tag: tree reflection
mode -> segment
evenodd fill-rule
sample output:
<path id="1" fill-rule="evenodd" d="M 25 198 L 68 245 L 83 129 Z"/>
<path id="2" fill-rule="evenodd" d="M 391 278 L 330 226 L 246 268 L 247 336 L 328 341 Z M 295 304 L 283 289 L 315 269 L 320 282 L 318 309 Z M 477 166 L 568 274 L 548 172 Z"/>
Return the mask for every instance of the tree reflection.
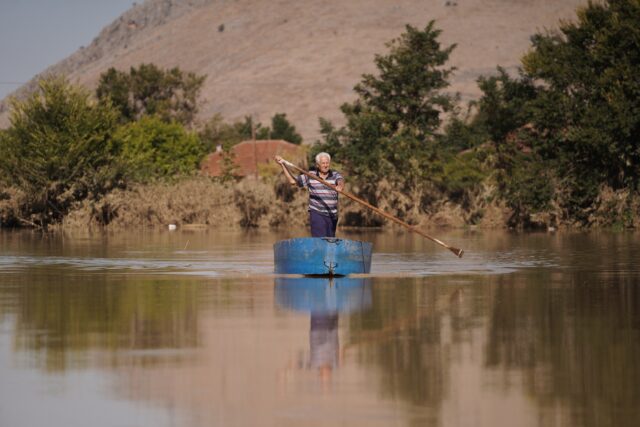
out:
<path id="1" fill-rule="evenodd" d="M 600 426 L 633 425 L 640 412 L 637 405 L 640 370 L 637 363 L 637 356 L 640 352 L 640 281 L 636 275 L 603 273 L 542 274 L 514 277 L 500 277 L 496 288 L 486 349 L 486 365 L 491 369 L 517 370 L 523 372 L 526 386 L 549 419 L 558 418 L 552 414 L 560 407 L 561 425 Z"/>
<path id="2" fill-rule="evenodd" d="M 472 312 L 462 304 L 464 290 L 460 287 L 440 287 L 439 283 L 446 283 L 446 279 L 438 278 L 430 281 L 430 286 L 420 286 L 420 279 L 397 279 L 373 288 L 373 299 L 378 303 L 369 311 L 353 318 L 351 324 L 350 346 L 368 346 L 368 350 L 360 353 L 361 363 L 375 363 L 381 368 L 382 378 L 381 392 L 388 398 L 404 400 L 416 406 L 438 408 L 445 396 L 450 360 L 455 356 L 452 344 L 462 340 L 469 324 Z"/>
<path id="3" fill-rule="evenodd" d="M 63 274 L 50 268 L 45 271 L 34 270 L 19 277 L 21 287 L 0 287 L 0 291 L 16 292 L 15 337 L 16 350 L 33 352 L 36 365 L 41 366 L 51 371 L 65 370 L 72 364 L 76 367 L 88 364 L 86 354 L 91 350 L 133 350 L 177 349 L 193 347 L 198 344 L 197 289 L 194 282 L 114 277 L 103 274 L 77 275 Z M 146 363 L 151 363 L 154 358 L 146 358 Z M 108 363 L 116 363 L 114 358 Z"/>
<path id="4" fill-rule="evenodd" d="M 541 425 L 585 426 L 583 427 L 634 425 L 640 411 L 637 404 L 640 369 L 635 362 L 640 350 L 640 276 L 637 272 L 574 272 L 555 269 L 533 269 L 515 274 L 476 276 L 463 280 L 453 277 L 416 278 L 376 280 L 371 288 L 371 306 L 366 310 L 351 313 L 341 339 L 342 353 L 354 354 L 359 365 L 376 368 L 379 384 L 378 393 L 386 399 L 406 402 L 416 411 L 407 416 L 411 423 L 426 421 L 436 424 L 446 422 L 443 413 L 451 413 L 458 404 L 476 399 L 492 405 L 504 397 L 514 398 L 526 409 L 534 412 L 514 416 L 531 417 L 535 412 Z M 471 391 L 463 389 L 469 384 L 461 372 L 470 373 L 477 378 Z M 334 323 L 328 318 L 321 321 L 329 332 Z M 483 402 L 473 409 L 483 410 Z"/>

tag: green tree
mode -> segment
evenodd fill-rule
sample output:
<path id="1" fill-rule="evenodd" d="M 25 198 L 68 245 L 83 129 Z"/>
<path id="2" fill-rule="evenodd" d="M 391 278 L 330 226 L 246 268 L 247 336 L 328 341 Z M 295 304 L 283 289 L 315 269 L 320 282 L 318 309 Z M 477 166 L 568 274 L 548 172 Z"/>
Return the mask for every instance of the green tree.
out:
<path id="1" fill-rule="evenodd" d="M 260 122 L 255 122 L 252 116 L 245 116 L 243 121 L 240 121 L 233 123 L 233 126 L 236 130 L 241 138 L 240 141 L 249 140 L 253 139 L 255 137 L 256 140 L 262 140 L 269 139 L 269 128 L 264 128 Z"/>
<path id="2" fill-rule="evenodd" d="M 562 201 L 568 214 L 583 222 L 588 222 L 587 211 L 595 202 L 599 186 L 606 185 L 614 189 L 637 190 L 640 178 L 640 78 L 640 0 L 610 0 L 602 2 L 594 2 L 579 10 L 577 22 L 563 22 L 559 32 L 534 35 L 532 50 L 522 59 L 526 76 L 539 82 L 537 98 L 528 105 L 531 110 L 531 119 L 540 138 L 536 149 L 548 160 L 554 161 L 568 196 Z"/>
<path id="3" fill-rule="evenodd" d="M 295 144 L 302 144 L 302 137 L 296 132 L 296 128 L 288 120 L 285 113 L 276 113 L 271 120 L 271 127 L 265 127 L 259 122 L 255 122 L 251 116 L 245 116 L 244 120 L 231 123 L 225 122 L 222 116 L 217 114 L 207 121 L 199 132 L 200 137 L 203 142 L 205 149 L 209 152 L 215 150 L 219 146 L 223 148 L 229 148 L 245 140 L 250 140 L 255 136 L 255 140 L 276 139 L 282 139 Z"/>
<path id="4" fill-rule="evenodd" d="M 144 115 L 156 115 L 167 122 L 175 120 L 185 125 L 191 124 L 197 112 L 197 100 L 206 76 L 199 76 L 193 73 L 186 73 L 177 68 L 163 70 L 152 64 L 142 64 L 138 67 L 132 67 L 128 73 L 111 68 L 101 75 L 96 92 L 97 97 L 102 100 L 109 100 L 120 112 L 124 122 L 134 121 Z"/>
<path id="5" fill-rule="evenodd" d="M 203 149 L 208 153 L 214 151 L 219 147 L 229 149 L 233 146 L 251 137 L 250 126 L 248 137 L 246 134 L 245 123 L 241 122 L 233 123 L 227 123 L 220 114 L 216 114 L 207 121 L 198 133 L 203 145 Z"/>
<path id="6" fill-rule="evenodd" d="M 267 128 L 269 139 L 281 139 L 291 143 L 300 145 L 303 139 L 301 135 L 297 132 L 295 127 L 288 120 L 285 113 L 276 113 L 271 120 L 271 128 Z"/>
<path id="7" fill-rule="evenodd" d="M 100 76 L 99 84 L 96 90 L 96 95 L 99 100 L 110 102 L 120 113 L 122 122 L 128 122 L 136 119 L 137 113 L 134 108 L 134 103 L 131 91 L 131 85 L 129 75 L 114 68 L 110 68 Z"/>
<path id="8" fill-rule="evenodd" d="M 478 78 L 478 85 L 483 94 L 481 98 L 472 104 L 477 108 L 477 114 L 473 121 L 473 125 L 477 128 L 475 133 L 485 133 L 498 150 L 510 134 L 528 123 L 530 115 L 527 105 L 536 98 L 537 92 L 531 79 L 522 75 L 518 78 L 511 78 L 502 67 L 497 67 L 498 75 Z"/>
<path id="9" fill-rule="evenodd" d="M 8 142 L 4 140 L 8 138 L 8 133 L 6 129 L 0 129 L 0 185 L 8 185 L 9 179 L 5 166 L 2 164 L 3 160 L 8 158 L 8 153 L 4 153 L 8 146 Z"/>
<path id="10" fill-rule="evenodd" d="M 532 47 L 523 59 L 519 76 L 512 78 L 500 67 L 496 76 L 479 78 L 479 85 L 484 95 L 474 104 L 478 112 L 468 124 L 454 129 L 458 134 L 484 136 L 491 141 L 491 149 L 479 150 L 493 159 L 499 194 L 513 211 L 512 225 L 526 225 L 534 213 L 549 211 L 560 220 L 588 225 L 600 199 L 602 188 L 636 192 L 640 183 L 640 151 L 637 146 L 640 135 L 640 29 L 640 0 L 609 0 L 588 5 L 578 10 L 578 20 L 561 23 L 558 31 L 539 33 L 532 37 Z"/>
<path id="11" fill-rule="evenodd" d="M 362 80 L 354 89 L 360 98 L 348 110 L 358 115 L 360 108 L 371 111 L 383 121 L 382 131 L 388 135 L 402 134 L 424 140 L 434 134 L 441 124 L 441 113 L 450 111 L 454 104 L 451 96 L 441 91 L 449 86 L 448 79 L 454 68 L 443 68 L 455 46 L 453 45 L 442 49 L 438 39 L 441 31 L 435 29 L 434 21 L 430 21 L 423 31 L 407 25 L 406 32 L 386 45 L 391 51 L 386 55 L 376 55 L 375 62 L 379 75 L 365 74 Z"/>
<path id="12" fill-rule="evenodd" d="M 555 195 L 553 186 L 557 181 L 554 163 L 544 156 L 539 143 L 540 136 L 532 125 L 532 104 L 537 101 L 538 91 L 531 78 L 522 73 L 516 78 L 510 77 L 504 69 L 498 67 L 498 75 L 478 78 L 479 87 L 483 93 L 482 97 L 473 104 L 477 111 L 467 128 L 467 132 L 492 142 L 478 151 L 477 156 L 491 156 L 495 179 L 498 186 L 498 194 L 512 211 L 509 221 L 510 226 L 530 226 L 532 215 L 548 210 Z"/>
<path id="13" fill-rule="evenodd" d="M 91 101 L 89 94 L 83 88 L 71 85 L 63 78 L 56 77 L 40 81 L 38 91 L 25 101 L 12 100 L 11 125 L 0 137 L 0 170 L 8 184 L 22 190 L 29 198 L 30 221 L 38 224 L 45 228 L 53 222 L 60 220 L 74 203 L 87 197 L 97 197 L 116 184 L 119 172 L 116 163 L 118 147 L 113 143 L 112 136 L 117 124 L 117 112 L 107 103 L 98 104 Z"/>
<path id="14" fill-rule="evenodd" d="M 189 132 L 178 122 L 167 123 L 156 117 L 144 117 L 137 121 L 130 123 L 119 128 L 114 137 L 121 149 L 121 158 L 126 167 L 128 177 L 140 181 L 144 181 L 190 174 L 196 171 L 204 154 L 199 138 L 195 133 Z"/>
<path id="15" fill-rule="evenodd" d="M 351 182 L 356 182 L 360 194 L 375 204 L 381 196 L 378 183 L 382 177 L 390 181 L 396 190 L 408 194 L 418 207 L 422 207 L 421 199 L 429 184 L 433 165 L 437 159 L 436 138 L 442 122 L 441 114 L 452 111 L 455 104 L 455 98 L 442 91 L 449 86 L 448 78 L 454 69 L 444 67 L 455 45 L 443 48 L 438 40 L 440 32 L 431 20 L 422 31 L 408 25 L 404 34 L 387 44 L 389 54 L 375 56 L 375 64 L 378 71 L 376 75 L 366 73 L 354 89 L 358 97 L 356 101 L 342 105 L 341 109 L 346 119 L 346 127 L 337 130 L 327 121 L 321 122 L 321 130 L 324 140 L 313 152 L 322 150 L 331 152 L 353 178 Z"/>
<path id="16" fill-rule="evenodd" d="M 438 143 L 438 150 L 444 153 L 456 154 L 462 151 L 469 150 L 480 146 L 489 140 L 488 134 L 483 126 L 481 126 L 481 122 L 475 121 L 469 122 L 469 117 L 463 118 L 456 114 L 450 117 L 450 119 L 445 126 L 443 134 L 437 139 Z"/>

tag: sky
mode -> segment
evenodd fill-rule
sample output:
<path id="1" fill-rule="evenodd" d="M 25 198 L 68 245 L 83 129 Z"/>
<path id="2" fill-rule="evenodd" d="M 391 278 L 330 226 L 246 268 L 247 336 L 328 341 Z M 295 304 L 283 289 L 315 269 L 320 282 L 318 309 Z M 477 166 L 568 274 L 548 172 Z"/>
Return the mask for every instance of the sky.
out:
<path id="1" fill-rule="evenodd" d="M 104 27 L 113 21 L 137 2 L 130 0 L 0 0 L 0 100 L 43 70 L 70 55 L 82 46 L 88 46 Z M 144 0 L 137 0 L 139 5 Z"/>

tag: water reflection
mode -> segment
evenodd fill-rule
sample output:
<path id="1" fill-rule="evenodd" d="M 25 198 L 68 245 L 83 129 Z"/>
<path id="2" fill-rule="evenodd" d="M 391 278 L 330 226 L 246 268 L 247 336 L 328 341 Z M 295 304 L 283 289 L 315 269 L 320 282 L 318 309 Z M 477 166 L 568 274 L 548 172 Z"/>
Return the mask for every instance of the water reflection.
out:
<path id="1" fill-rule="evenodd" d="M 30 363 L 49 371 L 58 371 L 90 365 L 92 361 L 86 356 L 96 350 L 109 350 L 108 364 L 117 365 L 124 355 L 137 358 L 139 363 L 144 366 L 162 360 L 173 359 L 187 354 L 177 351 L 196 347 L 198 343 L 197 286 L 185 280 L 175 281 L 147 278 L 116 278 L 101 274 L 76 276 L 67 270 L 58 271 L 50 269 L 45 272 L 35 269 L 19 276 L 9 276 L 0 290 L 1 299 L 15 302 L 5 313 L 12 313 L 15 351 L 31 353 Z M 11 286 L 13 279 L 20 286 Z"/>
<path id="2" fill-rule="evenodd" d="M 365 278 L 343 278 L 276 278 L 274 288 L 276 304 L 281 307 L 300 312 L 309 313 L 310 317 L 309 342 L 310 354 L 307 364 L 307 368 L 317 370 L 320 377 L 326 381 L 331 377 L 332 371 L 339 366 L 340 358 L 338 327 L 340 313 L 346 315 L 367 309 L 372 306 L 371 279 Z"/>
<path id="3" fill-rule="evenodd" d="M 446 391 L 455 386 L 451 376 L 463 345 L 470 335 L 473 327 L 472 295 L 478 292 L 472 285 L 476 281 L 434 277 L 429 279 L 418 280 L 411 278 L 377 281 L 372 297 L 376 303 L 371 310 L 352 316 L 349 347 L 359 348 L 358 362 L 378 372 L 380 394 L 387 400 L 406 404 L 420 411 L 420 416 L 432 422 L 438 419 L 443 403 L 446 399 Z"/>
<path id="4" fill-rule="evenodd" d="M 640 364 L 640 302 L 639 239 L 632 236 L 545 235 L 470 237 L 469 249 L 492 255 L 486 263 L 513 267 L 511 274 L 469 274 L 469 263 L 454 274 L 335 279 L 283 278 L 254 274 L 254 269 L 243 270 L 243 277 L 200 277 L 168 272 L 100 267 L 94 259 L 131 259 L 145 265 L 178 253 L 186 264 L 206 258 L 206 265 L 224 264 L 236 259 L 250 265 L 255 254 L 270 251 L 271 238 L 243 237 L 226 247 L 211 236 L 198 240 L 190 236 L 189 250 L 207 250 L 203 256 L 182 252 L 187 242 L 173 235 L 133 245 L 124 237 L 90 245 L 80 242 L 4 239 L 0 258 L 10 256 L 33 260 L 7 269 L 0 265 L 0 424 L 14 427 L 84 425 L 199 426 L 220 425 L 302 425 L 313 419 L 315 425 L 438 425 L 599 427 L 636 425 L 640 415 Z M 406 238 L 377 245 L 389 254 L 389 270 L 398 272 L 397 259 L 414 271 L 426 270 L 423 259 L 439 260 Z M 82 259 L 86 248 L 87 264 L 39 263 L 38 258 Z M 58 409 L 54 413 L 34 410 L 43 407 Z M 110 414 L 96 421 L 94 412 Z"/>
<path id="5" fill-rule="evenodd" d="M 561 275 L 544 272 L 523 280 L 514 281 L 498 278 L 490 314 L 490 327 L 487 334 L 485 363 L 488 370 L 496 372 L 522 373 L 527 393 L 534 397 L 545 420 L 558 419 L 560 425 L 576 425 L 585 427 L 635 425 L 640 414 L 640 368 L 636 360 L 640 352 L 640 278 L 637 274 L 581 273 Z M 508 388 L 508 382 L 500 382 L 500 387 Z"/>

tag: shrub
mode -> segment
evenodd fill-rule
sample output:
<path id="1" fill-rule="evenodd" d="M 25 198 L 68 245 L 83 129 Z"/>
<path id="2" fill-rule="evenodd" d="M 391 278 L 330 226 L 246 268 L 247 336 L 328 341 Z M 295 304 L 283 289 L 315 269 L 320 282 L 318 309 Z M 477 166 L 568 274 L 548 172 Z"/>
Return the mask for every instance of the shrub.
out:
<path id="1" fill-rule="evenodd" d="M 73 203 L 88 197 L 97 197 L 116 185 L 120 172 L 116 165 L 117 145 L 113 143 L 112 135 L 116 128 L 117 114 L 109 104 L 96 104 L 90 100 L 89 93 L 79 87 L 71 85 L 63 78 L 54 77 L 39 81 L 39 90 L 25 101 L 12 100 L 11 127 L 0 135 L 0 171 L 5 181 L 27 195 L 30 221 L 43 227 L 62 218 Z"/>
<path id="2" fill-rule="evenodd" d="M 166 123 L 156 117 L 143 117 L 138 121 L 127 124 L 118 129 L 114 137 L 121 149 L 121 159 L 127 170 L 127 176 L 134 180 L 143 182 L 155 179 L 190 174 L 196 171 L 204 153 L 197 135 L 186 131 L 182 125 L 176 122 Z"/>
<path id="3" fill-rule="evenodd" d="M 240 215 L 240 219 L 239 224 L 244 228 L 254 228 L 259 226 L 262 218 L 268 213 L 273 200 L 273 191 L 263 184 L 258 183 L 257 185 L 245 180 L 239 183 L 234 189 L 234 201 Z"/>

